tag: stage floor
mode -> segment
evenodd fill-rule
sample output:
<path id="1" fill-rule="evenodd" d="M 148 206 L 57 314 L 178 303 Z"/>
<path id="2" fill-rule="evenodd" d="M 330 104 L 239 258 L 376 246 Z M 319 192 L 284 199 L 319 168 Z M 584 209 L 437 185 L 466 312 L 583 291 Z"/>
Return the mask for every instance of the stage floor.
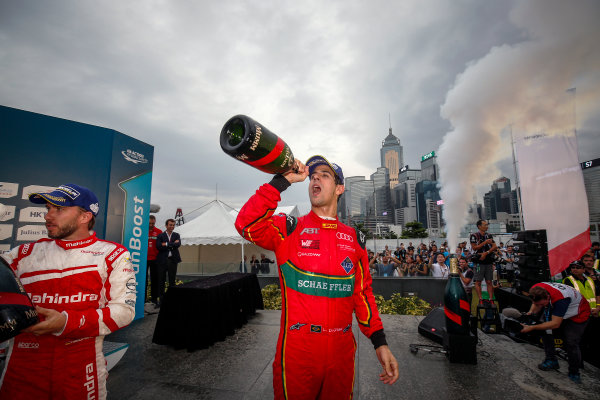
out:
<path id="1" fill-rule="evenodd" d="M 543 349 L 527 344 L 519 344 L 502 335 L 487 335 L 479 332 L 479 343 L 477 347 L 478 365 L 451 364 L 444 355 L 419 351 L 415 354 L 410 352 L 409 345 L 413 343 L 438 345 L 418 334 L 418 324 L 423 317 L 382 315 L 389 344 L 400 365 L 400 379 L 392 386 L 382 385 L 378 379 L 380 368 L 371 344 L 354 326 L 355 335 L 359 338 L 355 399 L 490 399 L 494 398 L 513 399 L 576 399 L 597 398 L 592 394 L 600 392 L 600 370 L 587 363 L 581 372 L 582 384 L 577 386 L 567 378 L 567 361 L 560 361 L 560 371 L 541 372 L 536 366 L 544 359 Z M 108 336 L 107 340 L 128 343 L 130 347 L 122 359 L 110 372 L 108 380 L 108 399 L 130 399 L 184 400 L 193 399 L 252 399 L 261 400 L 273 398 L 271 365 L 273 360 L 279 327 L 280 311 L 259 311 L 235 334 L 207 349 L 189 352 L 151 343 L 157 315 L 149 315 L 127 327 Z"/>

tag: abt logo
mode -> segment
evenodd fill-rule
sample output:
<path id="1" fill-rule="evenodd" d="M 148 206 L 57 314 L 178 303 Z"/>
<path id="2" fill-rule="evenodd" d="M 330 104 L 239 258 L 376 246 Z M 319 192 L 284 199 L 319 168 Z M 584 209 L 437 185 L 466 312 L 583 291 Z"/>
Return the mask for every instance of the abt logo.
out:
<path id="1" fill-rule="evenodd" d="M 348 241 L 353 242 L 353 237 L 349 235 L 342 232 L 337 232 L 336 235 L 337 238 L 339 239 Z"/>
<path id="2" fill-rule="evenodd" d="M 319 228 L 304 228 L 300 234 L 300 235 L 309 234 L 318 234 L 319 230 Z"/>

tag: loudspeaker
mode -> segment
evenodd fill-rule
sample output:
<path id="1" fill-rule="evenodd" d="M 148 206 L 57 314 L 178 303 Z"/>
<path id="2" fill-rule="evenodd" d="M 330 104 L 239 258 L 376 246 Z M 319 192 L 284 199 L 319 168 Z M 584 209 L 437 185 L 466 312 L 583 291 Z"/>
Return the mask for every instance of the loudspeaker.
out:
<path id="1" fill-rule="evenodd" d="M 471 364 L 477 364 L 477 357 L 476 353 L 477 337 L 470 333 L 467 335 L 445 334 L 443 345 L 448 352 L 447 354 L 450 362 L 454 363 Z"/>
<path id="2" fill-rule="evenodd" d="M 437 307 L 432 310 L 420 323 L 418 326 L 418 332 L 422 335 L 440 344 L 443 344 L 446 333 L 445 328 L 445 316 L 443 307 Z"/>

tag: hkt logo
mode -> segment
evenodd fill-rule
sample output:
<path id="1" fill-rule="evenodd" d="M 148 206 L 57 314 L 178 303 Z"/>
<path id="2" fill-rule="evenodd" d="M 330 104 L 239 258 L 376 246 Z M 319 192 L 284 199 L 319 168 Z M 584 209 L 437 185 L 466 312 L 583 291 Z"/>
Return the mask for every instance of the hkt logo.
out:
<path id="1" fill-rule="evenodd" d="M 339 239 L 348 241 L 353 242 L 353 240 L 352 236 L 349 235 L 341 232 L 337 232 L 336 235 L 337 238 Z"/>
<path id="2" fill-rule="evenodd" d="M 309 234 L 318 234 L 319 230 L 319 228 L 304 228 L 300 234 L 300 235 Z"/>

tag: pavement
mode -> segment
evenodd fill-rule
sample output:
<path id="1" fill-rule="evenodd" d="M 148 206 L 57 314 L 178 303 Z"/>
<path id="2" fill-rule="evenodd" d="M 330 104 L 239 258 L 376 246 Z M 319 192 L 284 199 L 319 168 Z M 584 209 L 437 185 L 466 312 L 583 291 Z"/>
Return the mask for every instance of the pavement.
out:
<path id="1" fill-rule="evenodd" d="M 389 315 L 382 316 L 388 342 L 400 366 L 400 379 L 393 385 L 384 385 L 377 379 L 381 369 L 369 340 L 352 327 L 358 340 L 355 399 L 505 399 L 597 399 L 600 392 L 600 369 L 586 363 L 581 373 L 582 383 L 577 385 L 567 378 L 567 361 L 560 360 L 560 370 L 544 372 L 536 367 L 544 358 L 543 349 L 527 344 L 517 343 L 506 336 L 498 334 L 487 335 L 479 331 L 477 350 L 478 365 L 450 363 L 445 355 L 420 350 L 415 354 L 410 351 L 409 344 L 438 345 L 418 333 L 418 324 L 425 317 Z M 213 399 L 273 399 L 272 366 L 279 327 L 280 311 L 259 310 L 249 321 L 233 335 L 207 349 L 189 352 L 151 343 L 157 314 L 148 315 L 127 327 L 108 336 L 108 341 L 129 343 L 130 347 L 116 366 L 110 371 L 108 381 L 108 399 L 162 400 Z"/>

